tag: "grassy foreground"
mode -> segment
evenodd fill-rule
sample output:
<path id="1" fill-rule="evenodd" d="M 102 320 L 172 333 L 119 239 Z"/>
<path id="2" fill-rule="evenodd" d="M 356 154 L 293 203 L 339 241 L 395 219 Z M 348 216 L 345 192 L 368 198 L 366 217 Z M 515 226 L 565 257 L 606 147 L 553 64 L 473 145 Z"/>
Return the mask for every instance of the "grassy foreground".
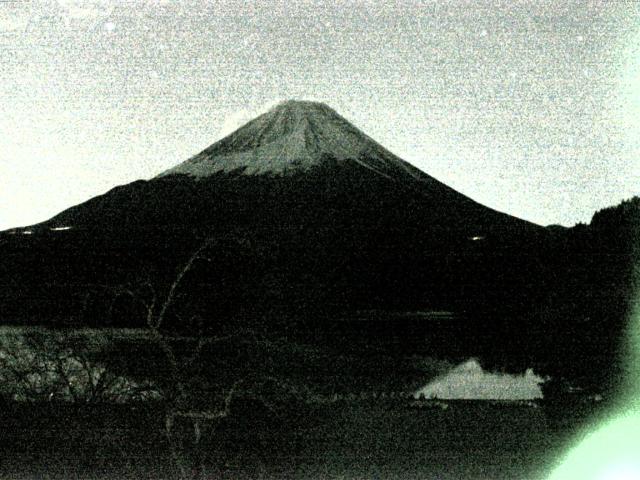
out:
<path id="1" fill-rule="evenodd" d="M 411 409 L 406 401 L 345 401 L 324 405 L 292 405 L 274 412 L 252 410 L 250 405 L 237 405 L 233 414 L 213 428 L 204 426 L 197 446 L 190 440 L 189 425 L 183 425 L 185 434 L 180 453 L 182 459 L 202 466 L 193 478 L 298 479 L 449 479 L 454 480 L 537 479 L 548 470 L 579 421 L 579 417 L 569 418 L 562 412 L 549 412 L 550 407 L 536 408 L 521 406 L 494 405 L 484 402 L 451 403 L 447 409 Z M 124 405 L 21 404 L 8 404 L 0 415 L 1 442 L 0 447 L 0 478 L 23 479 L 101 479 L 180 478 L 162 428 L 163 412 L 158 404 Z"/>

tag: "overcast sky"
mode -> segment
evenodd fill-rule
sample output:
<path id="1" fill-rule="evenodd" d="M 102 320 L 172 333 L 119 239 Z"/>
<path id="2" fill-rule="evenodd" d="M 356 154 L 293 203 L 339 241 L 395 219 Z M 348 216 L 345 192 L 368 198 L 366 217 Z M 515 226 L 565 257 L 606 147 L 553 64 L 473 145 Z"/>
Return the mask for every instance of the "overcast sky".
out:
<path id="1" fill-rule="evenodd" d="M 294 98 L 324 101 L 394 153 L 483 204 L 541 224 L 587 222 L 595 210 L 640 193 L 640 6 L 635 0 L 448 0 L 393 2 L 315 2 L 235 1 L 81 0 L 1 0 L 0 5 L 0 229 L 34 223 L 118 185 L 154 175 L 188 158 L 279 100 Z"/>

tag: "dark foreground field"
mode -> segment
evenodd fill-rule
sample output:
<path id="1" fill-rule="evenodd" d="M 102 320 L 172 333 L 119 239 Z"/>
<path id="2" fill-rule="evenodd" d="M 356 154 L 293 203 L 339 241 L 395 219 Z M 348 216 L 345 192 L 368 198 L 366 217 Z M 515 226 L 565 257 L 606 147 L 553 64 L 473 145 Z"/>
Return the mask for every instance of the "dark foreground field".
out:
<path id="1" fill-rule="evenodd" d="M 163 434 L 163 410 L 151 404 L 112 406 L 10 404 L 5 406 L 0 416 L 0 472 L 3 479 L 49 479 L 180 478 L 175 459 L 180 458 L 184 465 L 205 465 L 194 478 L 397 479 L 449 479 L 453 480 L 540 479 L 551 466 L 566 442 L 587 416 L 587 412 L 548 406 L 537 408 L 476 402 L 450 403 L 448 408 L 410 408 L 408 400 L 356 401 L 318 405 L 291 406 L 274 412 L 258 412 L 239 407 L 213 431 L 210 426 L 203 427 L 198 445 L 194 446 L 191 425 L 183 425 L 185 445 L 178 451 L 172 450 Z"/>

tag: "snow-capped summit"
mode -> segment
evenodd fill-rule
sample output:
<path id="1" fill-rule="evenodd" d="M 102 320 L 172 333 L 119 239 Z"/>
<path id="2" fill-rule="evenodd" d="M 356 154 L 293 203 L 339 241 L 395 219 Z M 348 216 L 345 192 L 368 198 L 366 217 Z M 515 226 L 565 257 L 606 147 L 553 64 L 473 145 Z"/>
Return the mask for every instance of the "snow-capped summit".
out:
<path id="1" fill-rule="evenodd" d="M 163 176 L 174 174 L 185 174 L 196 177 L 204 177 L 220 172 L 242 171 L 245 175 L 258 175 L 263 174 L 278 175 L 307 170 L 320 165 L 328 159 L 340 164 L 346 160 L 357 162 L 360 166 L 382 175 L 396 179 L 410 177 L 415 179 L 427 176 L 390 152 L 358 129 L 327 105 L 318 102 L 289 100 L 281 103 L 186 161 L 161 174 Z"/>

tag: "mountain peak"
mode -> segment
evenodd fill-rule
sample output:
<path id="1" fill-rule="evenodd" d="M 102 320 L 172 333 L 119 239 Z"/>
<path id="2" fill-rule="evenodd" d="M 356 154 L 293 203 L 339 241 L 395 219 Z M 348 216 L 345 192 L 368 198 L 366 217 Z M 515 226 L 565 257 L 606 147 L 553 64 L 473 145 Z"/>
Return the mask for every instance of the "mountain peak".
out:
<path id="1" fill-rule="evenodd" d="M 270 110 L 287 111 L 293 111 L 303 113 L 309 113 L 315 111 L 321 111 L 330 112 L 334 114 L 338 114 L 333 109 L 323 102 L 304 100 L 289 99 L 280 102 Z"/>
<path id="2" fill-rule="evenodd" d="M 194 156 L 160 175 L 183 174 L 195 177 L 205 177 L 221 172 L 241 171 L 247 175 L 283 175 L 299 171 L 306 171 L 321 164 L 329 158 L 341 164 L 351 161 L 385 176 L 397 177 L 398 172 L 415 178 L 426 175 L 397 157 L 358 129 L 328 105 L 320 102 L 301 100 L 289 100 L 282 102 Z"/>

